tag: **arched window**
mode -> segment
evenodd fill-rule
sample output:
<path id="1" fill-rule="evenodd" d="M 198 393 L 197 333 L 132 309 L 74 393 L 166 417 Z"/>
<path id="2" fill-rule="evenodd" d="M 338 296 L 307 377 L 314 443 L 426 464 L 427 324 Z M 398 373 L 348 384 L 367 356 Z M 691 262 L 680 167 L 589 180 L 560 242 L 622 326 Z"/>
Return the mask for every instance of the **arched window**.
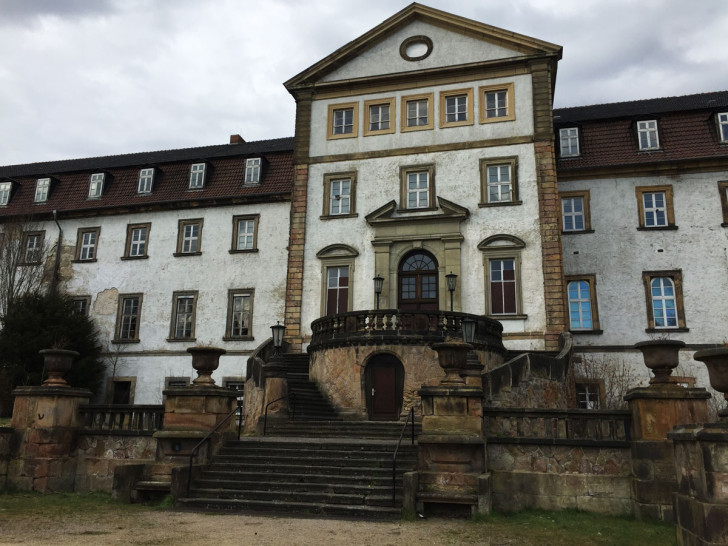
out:
<path id="1" fill-rule="evenodd" d="M 674 282 L 668 277 L 655 277 L 651 282 L 652 307 L 654 323 L 654 328 L 669 328 L 678 326 L 676 300 Z"/>
<path id="2" fill-rule="evenodd" d="M 416 251 L 406 255 L 400 262 L 398 273 L 399 286 L 398 301 L 398 307 L 402 310 L 438 310 L 438 267 L 436 259 L 429 253 L 425 251 Z"/>

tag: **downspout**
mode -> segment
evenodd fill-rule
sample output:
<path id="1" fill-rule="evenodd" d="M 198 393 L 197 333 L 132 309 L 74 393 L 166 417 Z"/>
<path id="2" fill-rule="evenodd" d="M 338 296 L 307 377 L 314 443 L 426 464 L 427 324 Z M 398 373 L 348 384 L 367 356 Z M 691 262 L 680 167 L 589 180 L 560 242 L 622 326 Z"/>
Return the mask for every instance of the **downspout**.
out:
<path id="1" fill-rule="evenodd" d="M 53 218 L 58 228 L 59 232 L 57 242 L 57 246 L 55 256 L 55 261 L 53 273 L 50 290 L 50 293 L 54 295 L 57 291 L 57 287 L 60 279 L 60 261 L 61 249 L 63 233 L 62 229 L 57 219 L 57 210 L 53 210 Z"/>

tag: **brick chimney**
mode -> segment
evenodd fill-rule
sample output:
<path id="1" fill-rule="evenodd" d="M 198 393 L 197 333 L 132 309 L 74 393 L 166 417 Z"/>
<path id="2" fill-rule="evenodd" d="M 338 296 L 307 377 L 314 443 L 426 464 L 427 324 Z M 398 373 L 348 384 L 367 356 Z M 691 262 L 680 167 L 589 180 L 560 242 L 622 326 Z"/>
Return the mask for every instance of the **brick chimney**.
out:
<path id="1" fill-rule="evenodd" d="M 238 134 L 232 134 L 234 135 L 230 135 L 230 144 L 240 144 L 245 143 L 245 140 Z"/>

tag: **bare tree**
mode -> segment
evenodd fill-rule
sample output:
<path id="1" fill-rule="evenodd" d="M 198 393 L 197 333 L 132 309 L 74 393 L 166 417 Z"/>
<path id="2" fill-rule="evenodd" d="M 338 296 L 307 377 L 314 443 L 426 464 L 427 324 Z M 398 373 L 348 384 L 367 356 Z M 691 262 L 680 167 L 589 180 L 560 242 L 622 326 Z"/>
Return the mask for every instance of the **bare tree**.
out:
<path id="1" fill-rule="evenodd" d="M 574 374 L 576 383 L 586 380 L 597 381 L 601 384 L 602 395 L 601 406 L 605 409 L 626 409 L 627 405 L 623 398 L 629 389 L 640 386 L 647 381 L 645 377 L 639 375 L 631 365 L 627 363 L 621 355 L 615 354 L 584 354 L 581 359 L 574 362 Z"/>
<path id="2" fill-rule="evenodd" d="M 27 219 L 2 224 L 0 234 L 0 317 L 7 313 L 18 296 L 28 293 L 40 293 L 51 279 L 52 269 L 48 259 L 50 253 L 49 246 L 45 239 L 45 233 L 38 224 Z"/>

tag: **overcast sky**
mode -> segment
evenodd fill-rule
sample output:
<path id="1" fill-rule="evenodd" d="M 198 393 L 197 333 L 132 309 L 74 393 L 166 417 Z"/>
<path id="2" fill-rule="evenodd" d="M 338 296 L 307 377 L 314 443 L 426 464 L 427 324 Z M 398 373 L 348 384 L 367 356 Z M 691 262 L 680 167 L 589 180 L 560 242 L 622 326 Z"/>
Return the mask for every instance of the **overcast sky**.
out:
<path id="1" fill-rule="evenodd" d="M 408 5 L 407 1 L 381 0 L 0 0 L 0 165 L 228 143 L 229 135 L 239 133 L 248 141 L 293 136 L 295 104 L 282 83 Z M 728 89 L 728 48 L 725 43 L 728 24 L 727 0 L 427 0 L 426 5 L 564 46 L 556 87 L 556 107 L 573 106 Z"/>

